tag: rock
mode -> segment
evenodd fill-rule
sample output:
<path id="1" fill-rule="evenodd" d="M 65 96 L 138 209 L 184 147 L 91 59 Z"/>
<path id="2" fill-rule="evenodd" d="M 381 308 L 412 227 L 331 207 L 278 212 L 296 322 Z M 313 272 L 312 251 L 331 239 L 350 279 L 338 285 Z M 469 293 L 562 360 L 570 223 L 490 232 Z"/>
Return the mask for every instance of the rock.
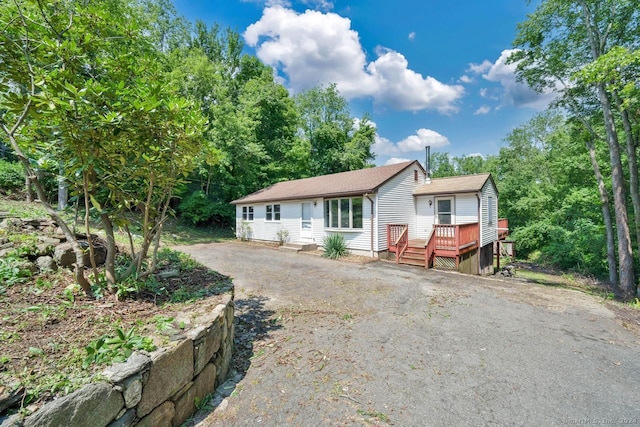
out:
<path id="1" fill-rule="evenodd" d="M 154 411 L 147 416 L 140 420 L 140 422 L 135 426 L 140 427 L 172 427 L 172 420 L 174 416 L 175 412 L 175 407 L 173 402 L 168 401 L 157 407 Z"/>
<path id="2" fill-rule="evenodd" d="M 12 246 L 11 248 L 1 249 L 0 250 L 0 258 L 4 257 L 13 251 L 14 251 L 14 248 Z"/>
<path id="3" fill-rule="evenodd" d="M 21 418 L 19 414 L 13 414 L 15 415 L 4 416 L 0 416 L 0 427 L 22 427 L 23 425 Z"/>
<path id="4" fill-rule="evenodd" d="M 17 263 L 17 267 L 21 269 L 22 270 L 27 270 L 34 274 L 38 272 L 38 267 L 32 262 L 27 259 L 21 258 Z"/>
<path id="5" fill-rule="evenodd" d="M 173 423 L 173 425 L 180 425 L 190 417 L 196 410 L 196 400 L 201 401 L 208 395 L 214 392 L 215 388 L 216 372 L 216 367 L 212 364 L 208 364 L 194 381 L 192 386 L 175 402 L 175 413 Z"/>
<path id="6" fill-rule="evenodd" d="M 23 222 L 18 218 L 7 218 L 0 222 L 0 228 L 8 230 L 17 230 L 23 227 Z"/>
<path id="7" fill-rule="evenodd" d="M 75 264 L 76 258 L 71 243 L 67 242 L 57 245 L 54 251 L 54 259 L 59 266 L 69 268 Z M 95 261 L 98 266 L 103 265 L 106 260 L 107 250 L 103 245 L 95 244 L 94 249 Z M 78 242 L 84 251 L 83 261 L 85 266 L 90 266 L 90 256 L 88 248 L 89 246 L 87 241 L 80 241 Z"/>
<path id="8" fill-rule="evenodd" d="M 158 405 L 172 396 L 189 382 L 190 382 L 193 376 L 193 343 L 189 340 L 185 340 L 180 344 L 173 348 L 166 351 L 157 353 L 153 358 L 153 364 L 149 372 L 149 377 L 145 385 L 140 403 L 138 404 L 137 411 L 139 418 L 148 414 Z M 184 361 L 191 361 L 191 363 L 181 363 Z"/>
<path id="9" fill-rule="evenodd" d="M 107 380 L 114 384 L 119 383 L 124 380 L 147 369 L 151 362 L 151 358 L 138 352 L 134 352 L 127 360 L 126 362 L 114 364 L 103 371 L 103 375 L 107 378 Z"/>
<path id="10" fill-rule="evenodd" d="M 7 392 L 4 387 L 0 387 L 0 413 L 9 408 L 20 401 L 24 394 L 24 388 L 17 389 L 11 392 Z"/>
<path id="11" fill-rule="evenodd" d="M 173 278 L 181 276 L 178 270 L 167 270 L 165 271 L 161 271 L 157 273 L 157 277 L 160 279 L 165 280 L 169 278 Z"/>
<path id="12" fill-rule="evenodd" d="M 9 242 L 9 239 L 6 237 L 0 237 L 0 245 L 3 245 Z"/>
<path id="13" fill-rule="evenodd" d="M 199 374 L 219 349 L 222 335 L 221 327 L 216 323 L 210 328 L 208 332 L 197 345 L 194 346 L 194 370 L 195 374 Z"/>
<path id="14" fill-rule="evenodd" d="M 54 246 L 58 245 L 61 243 L 60 239 L 46 236 L 38 236 L 38 240 L 44 244 Z"/>
<path id="15" fill-rule="evenodd" d="M 59 244 L 54 250 L 54 259 L 58 266 L 66 268 L 70 268 L 75 264 L 76 260 L 75 254 L 72 247 L 71 243 L 67 243 Z"/>
<path id="16" fill-rule="evenodd" d="M 35 264 L 40 272 L 46 272 L 53 271 L 57 270 L 57 265 L 51 256 L 41 256 L 36 259 Z"/>
<path id="17" fill-rule="evenodd" d="M 132 408 L 139 403 L 141 399 L 143 386 L 142 385 L 142 379 L 139 375 L 126 380 L 122 385 L 123 391 L 123 395 L 125 402 L 125 406 L 128 408 Z"/>
<path id="18" fill-rule="evenodd" d="M 25 420 L 25 427 L 38 426 L 60 426 L 73 427 L 96 426 L 106 426 L 116 417 L 123 407 L 124 401 L 122 394 L 116 391 L 108 383 L 92 383 L 75 392 L 45 405 L 39 410 Z"/>
<path id="19" fill-rule="evenodd" d="M 129 409 L 120 417 L 108 425 L 108 427 L 128 427 L 132 426 L 136 416 L 136 411 L 133 409 Z"/>

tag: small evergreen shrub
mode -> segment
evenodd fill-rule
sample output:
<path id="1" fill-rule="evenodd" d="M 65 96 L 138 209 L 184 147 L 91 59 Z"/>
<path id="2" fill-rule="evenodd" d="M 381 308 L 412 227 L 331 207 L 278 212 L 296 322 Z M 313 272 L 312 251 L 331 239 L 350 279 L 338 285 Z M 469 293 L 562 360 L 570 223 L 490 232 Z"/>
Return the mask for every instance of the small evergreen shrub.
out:
<path id="1" fill-rule="evenodd" d="M 349 253 L 348 247 L 343 235 L 339 234 L 330 234 L 323 238 L 324 253 L 323 256 L 328 258 L 335 259 L 348 255 Z"/>

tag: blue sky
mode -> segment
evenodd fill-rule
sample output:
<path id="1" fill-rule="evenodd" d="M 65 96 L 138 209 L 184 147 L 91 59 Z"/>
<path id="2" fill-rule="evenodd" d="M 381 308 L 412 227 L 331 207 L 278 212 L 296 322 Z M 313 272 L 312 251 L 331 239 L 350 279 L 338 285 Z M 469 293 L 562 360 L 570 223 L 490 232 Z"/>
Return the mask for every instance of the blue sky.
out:
<path id="1" fill-rule="evenodd" d="M 449 152 L 452 156 L 497 154 L 505 136 L 513 129 L 547 106 L 551 95 L 537 94 L 515 80 L 514 65 L 506 64 L 518 23 L 524 20 L 538 2 L 528 6 L 524 0 L 180 0 L 173 0 L 178 12 L 193 22 L 197 19 L 230 27 L 241 34 L 246 45 L 246 52 L 257 56 L 266 64 L 273 67 L 282 83 L 293 93 L 321 84 L 336 83 L 342 95 L 349 100 L 352 113 L 356 118 L 367 112 L 376 126 L 375 163 L 379 165 L 409 159 L 424 160 L 424 146 L 431 145 L 432 151 Z"/>

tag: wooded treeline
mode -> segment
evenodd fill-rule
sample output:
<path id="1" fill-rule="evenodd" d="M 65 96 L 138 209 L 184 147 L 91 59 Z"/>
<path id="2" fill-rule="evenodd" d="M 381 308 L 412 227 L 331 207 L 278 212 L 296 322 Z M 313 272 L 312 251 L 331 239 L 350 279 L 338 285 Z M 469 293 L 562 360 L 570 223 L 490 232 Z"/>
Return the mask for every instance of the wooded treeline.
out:
<path id="1" fill-rule="evenodd" d="M 444 173 L 469 173 L 485 170 L 493 172 L 500 192 L 501 215 L 508 217 L 521 255 L 538 255 L 554 265 L 607 277 L 627 297 L 636 296 L 640 245 L 640 201 L 637 158 L 640 132 L 640 0 L 545 0 L 518 27 L 514 45 L 517 49 L 509 59 L 517 66 L 516 77 L 538 91 L 557 94 L 552 110 L 538 116 L 509 134 L 499 155 L 485 159 L 479 158 L 442 159 L 437 165 Z"/>
<path id="2" fill-rule="evenodd" d="M 76 255 L 76 280 L 89 295 L 92 284 L 84 272 L 83 251 L 73 230 L 50 202 L 50 176 L 60 176 L 68 187 L 73 201 L 85 212 L 83 228 L 91 241 L 91 217 L 99 219 L 109 245 L 104 277 L 108 288 L 129 277 L 142 278 L 153 271 L 163 226 L 173 208 L 187 221 L 196 225 L 207 224 L 230 225 L 234 212 L 229 201 L 279 181 L 367 167 L 373 159 L 371 149 L 375 132 L 365 116 L 355 121 L 335 86 L 317 87 L 292 97 L 274 78 L 273 71 L 254 57 L 244 54 L 239 33 L 200 22 L 193 25 L 177 15 L 169 0 L 103 0 L 90 2 L 70 0 L 8 0 L 0 3 L 0 124 L 3 156 L 17 158 L 24 168 L 29 195 L 32 188 L 73 245 Z M 131 244 L 130 267 L 115 271 L 115 229 L 127 230 Z M 93 283 L 103 280 L 92 260 Z M 133 244 L 133 230 L 143 241 L 139 247 Z M 142 219 L 134 224 L 131 212 Z"/>

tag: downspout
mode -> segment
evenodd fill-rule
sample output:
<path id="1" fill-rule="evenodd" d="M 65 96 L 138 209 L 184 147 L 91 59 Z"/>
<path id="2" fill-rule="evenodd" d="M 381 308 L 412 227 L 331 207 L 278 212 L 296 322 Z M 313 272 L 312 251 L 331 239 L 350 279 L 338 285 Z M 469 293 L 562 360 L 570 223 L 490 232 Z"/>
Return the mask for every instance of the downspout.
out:
<path id="1" fill-rule="evenodd" d="M 370 254 L 371 258 L 374 258 L 374 200 L 370 198 L 371 194 L 364 194 L 364 198 L 365 197 L 369 200 L 371 204 L 370 225 Z"/>
<path id="2" fill-rule="evenodd" d="M 476 196 L 478 200 L 478 233 L 479 231 L 478 238 L 478 249 L 479 247 L 478 254 L 478 275 L 481 275 L 481 260 L 482 248 L 481 244 L 482 240 L 482 233 L 481 235 L 482 229 L 481 206 L 481 194 L 479 191 L 476 195 Z M 492 252 L 493 254 L 493 249 Z"/>

